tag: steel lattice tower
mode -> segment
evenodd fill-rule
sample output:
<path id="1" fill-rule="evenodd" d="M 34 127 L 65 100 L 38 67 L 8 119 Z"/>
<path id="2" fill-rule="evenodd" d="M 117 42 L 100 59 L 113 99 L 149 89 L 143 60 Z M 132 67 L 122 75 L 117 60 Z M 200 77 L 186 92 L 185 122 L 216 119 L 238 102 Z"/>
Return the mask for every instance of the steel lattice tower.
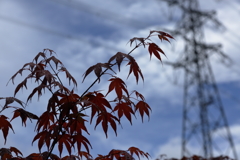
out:
<path id="1" fill-rule="evenodd" d="M 173 36 L 182 38 L 185 44 L 184 47 L 184 52 L 181 58 L 175 63 L 167 63 L 174 67 L 175 69 L 180 68 L 184 70 L 184 87 L 183 110 L 182 142 L 182 157 L 184 156 L 188 157 L 194 154 L 200 155 L 208 158 L 223 155 L 229 156 L 237 160 L 237 156 L 233 141 L 231 136 L 224 110 L 212 70 L 210 63 L 210 58 L 212 54 L 217 54 L 225 58 L 225 54 L 220 50 L 221 46 L 218 44 L 207 44 L 204 40 L 204 28 L 207 23 L 211 23 L 215 25 L 220 25 L 219 21 L 214 17 L 215 12 L 211 11 L 201 11 L 199 5 L 198 0 L 161 0 L 166 2 L 170 7 L 174 7 L 181 10 L 182 16 L 177 24 L 176 29 L 171 32 Z M 196 151 L 192 149 L 196 148 L 200 149 Z"/>

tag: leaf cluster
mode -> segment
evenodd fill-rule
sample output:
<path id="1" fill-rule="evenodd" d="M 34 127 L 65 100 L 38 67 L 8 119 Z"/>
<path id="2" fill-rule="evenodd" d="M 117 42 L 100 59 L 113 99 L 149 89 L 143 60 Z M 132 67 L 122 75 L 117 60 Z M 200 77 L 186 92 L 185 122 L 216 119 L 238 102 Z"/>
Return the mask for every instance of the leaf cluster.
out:
<path id="1" fill-rule="evenodd" d="M 34 57 L 32 61 L 23 65 L 10 79 L 14 85 L 15 77 L 26 72 L 29 74 L 17 85 L 14 91 L 14 97 L 1 97 L 0 100 L 5 100 L 5 104 L 1 109 L 0 114 L 7 109 L 13 109 L 13 115 L 10 121 L 5 115 L 0 115 L 0 129 L 6 142 L 10 128 L 14 132 L 14 128 L 11 124 L 11 121 L 21 117 L 22 125 L 26 127 L 28 118 L 31 122 L 35 119 L 36 123 L 35 130 L 36 134 L 31 143 L 37 142 L 39 153 L 33 153 L 24 158 L 21 152 L 16 148 L 12 147 L 8 148 L 1 148 L 0 153 L 1 159 L 29 160 L 54 159 L 71 160 L 84 158 L 89 159 L 93 159 L 90 154 L 91 144 L 87 137 L 90 135 L 85 123 L 95 123 L 95 128 L 100 125 L 107 138 L 110 125 L 117 136 L 117 126 L 121 124 L 123 116 L 132 124 L 132 118 L 139 114 L 143 122 L 145 116 L 150 117 L 151 108 L 146 101 L 143 95 L 137 91 L 129 92 L 126 83 L 121 78 L 116 76 L 116 71 L 114 71 L 113 66 L 117 66 L 119 73 L 121 70 L 121 66 L 124 60 L 129 67 L 128 78 L 132 73 L 138 84 L 139 78 L 144 79 L 142 72 L 137 62 L 134 57 L 130 55 L 134 50 L 141 46 L 145 47 L 148 46 L 148 50 L 151 58 L 152 54 L 156 56 L 158 60 L 162 60 L 160 54 L 166 55 L 160 47 L 151 41 L 150 37 L 157 36 L 161 40 L 169 41 L 173 37 L 166 33 L 159 31 L 151 31 L 149 35 L 145 38 L 134 38 L 130 40 L 130 44 L 136 43 L 135 47 L 128 53 L 118 52 L 105 63 L 98 63 L 88 68 L 83 75 L 83 82 L 90 73 L 94 71 L 97 79 L 80 95 L 75 91 L 78 86 L 77 82 L 60 60 L 56 58 L 56 54 L 53 50 L 45 49 Z M 107 156 L 100 155 L 94 159 L 96 160 L 104 159 L 107 160 L 117 159 L 115 160 L 134 159 L 133 156 L 149 158 L 149 154 L 142 151 L 135 147 L 130 147 L 127 151 L 119 150 L 111 150 Z M 40 97 L 47 91 L 52 94 L 47 102 L 45 111 L 38 116 L 26 110 L 26 105 L 30 103 L 34 96 Z M 105 95 L 100 91 L 89 91 L 96 82 L 100 82 L 101 76 L 106 74 L 110 75 L 108 91 Z M 15 97 L 20 90 L 27 89 L 30 82 L 34 82 L 35 86 L 27 97 L 26 104 Z M 72 89 L 63 84 L 61 77 L 62 75 L 66 77 L 69 85 L 73 85 Z M 53 148 L 57 148 L 59 155 L 53 154 Z M 9 105 L 15 102 L 22 107 L 17 107 Z M 68 152 L 68 156 L 62 157 L 63 150 Z M 110 93 L 116 97 L 114 99 L 108 98 Z M 43 146 L 46 146 L 47 151 L 42 152 Z M 91 110 L 88 116 L 86 110 Z M 74 150 L 77 155 L 72 155 Z"/>

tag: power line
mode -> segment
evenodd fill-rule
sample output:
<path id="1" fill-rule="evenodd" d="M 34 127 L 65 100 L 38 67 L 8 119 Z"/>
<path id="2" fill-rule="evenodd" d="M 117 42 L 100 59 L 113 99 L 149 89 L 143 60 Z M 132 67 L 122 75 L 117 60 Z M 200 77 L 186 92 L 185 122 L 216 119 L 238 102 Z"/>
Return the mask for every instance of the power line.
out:
<path id="1" fill-rule="evenodd" d="M 118 22 L 118 24 L 123 25 L 127 25 L 130 27 L 136 28 L 145 27 L 147 26 L 146 23 L 134 19 L 130 19 L 125 17 L 122 18 L 122 16 L 113 12 L 112 12 L 97 8 L 94 8 L 90 5 L 88 5 L 80 1 L 78 1 L 78 3 L 72 1 L 56 0 L 51 0 L 56 3 L 64 5 L 77 10 L 89 13 L 93 15 L 99 16 L 109 20 L 112 21 Z M 0 14 L 0 19 L 12 23 L 41 31 L 48 33 L 68 39 L 75 40 L 76 40 L 89 44 L 90 42 L 93 43 L 100 45 L 108 49 L 112 50 L 117 51 L 116 47 L 109 46 L 104 43 L 97 41 L 93 39 L 88 39 L 80 37 L 78 37 L 67 34 L 51 29 L 38 25 L 36 25 L 21 21 L 17 19 L 1 15 Z"/>
<path id="2" fill-rule="evenodd" d="M 20 20 L 9 17 L 8 17 L 1 15 L 0 14 L 0 19 L 1 19 L 8 22 L 13 23 L 17 25 L 19 25 L 34 29 L 48 33 L 62 37 L 70 39 L 74 39 L 82 41 L 84 40 L 82 38 L 74 37 L 70 35 L 55 31 L 56 30 L 52 30 L 38 25 L 31 24 L 26 22 L 20 21 Z"/>
<path id="3" fill-rule="evenodd" d="M 87 44 L 91 44 L 94 43 L 103 47 L 107 49 L 113 50 L 116 51 L 118 50 L 114 47 L 108 45 L 104 43 L 99 42 L 93 39 L 88 39 L 80 37 L 78 37 L 67 34 L 60 32 L 47 28 L 43 27 L 39 25 L 36 25 L 21 21 L 17 19 L 0 15 L 0 19 L 1 19 L 8 22 L 13 23 L 17 25 L 20 25 L 29 28 L 33 29 L 54 35 L 68 39 L 80 41 Z"/>
<path id="4" fill-rule="evenodd" d="M 147 26 L 148 26 L 145 22 L 141 21 L 131 18 L 123 17 L 124 16 L 116 13 L 117 12 L 108 11 L 104 9 L 94 7 L 83 2 L 79 1 L 78 2 L 61 0 L 50 0 L 53 1 L 56 3 L 64 5 L 80 11 L 92 14 L 93 15 L 104 18 L 122 25 L 126 25 L 130 27 L 137 28 L 144 28 Z"/>

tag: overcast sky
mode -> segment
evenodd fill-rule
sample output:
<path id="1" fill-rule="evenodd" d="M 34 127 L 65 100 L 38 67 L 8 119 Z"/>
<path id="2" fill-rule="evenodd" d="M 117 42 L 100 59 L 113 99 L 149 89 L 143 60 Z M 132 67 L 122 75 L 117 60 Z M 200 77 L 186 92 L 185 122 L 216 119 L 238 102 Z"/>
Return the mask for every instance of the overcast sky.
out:
<path id="1" fill-rule="evenodd" d="M 0 97 L 12 96 L 16 85 L 10 84 L 6 85 L 11 76 L 24 64 L 31 61 L 37 53 L 46 48 L 53 49 L 66 67 L 79 83 L 78 91 L 80 95 L 95 78 L 93 74 L 87 77 L 82 85 L 82 75 L 88 67 L 99 62 L 105 62 L 118 51 L 126 53 L 131 49 L 126 43 L 133 37 L 146 37 L 151 29 L 173 28 L 180 14 L 178 10 L 169 9 L 157 0 L 140 1 L 131 1 L 123 0 L 119 1 L 107 0 L 102 1 L 94 0 L 20 0 L 0 0 L 0 86 Z M 183 76 L 183 72 L 173 70 L 168 65 L 163 65 L 153 58 L 150 62 L 148 51 L 144 49 L 140 49 L 132 54 L 139 64 L 145 77 L 145 83 L 141 82 L 136 86 L 132 75 L 127 81 L 129 90 L 138 90 L 144 94 L 153 111 L 149 123 L 146 118 L 143 124 L 140 118 L 133 120 L 132 126 L 127 122 L 123 122 L 123 129 L 119 126 L 117 138 L 111 131 L 107 140 L 100 126 L 94 132 L 94 126 L 89 127 L 90 134 L 89 138 L 93 147 L 91 153 L 95 156 L 99 154 L 107 154 L 112 149 L 120 149 L 124 150 L 132 146 L 137 147 L 149 153 L 154 158 L 164 153 L 169 157 L 180 158 L 181 144 Z M 223 50 L 233 61 L 230 67 L 223 65 L 219 58 L 213 56 L 211 61 L 216 79 L 237 150 L 240 158 L 240 120 L 239 116 L 240 110 L 240 101 L 239 97 L 240 91 L 240 59 L 239 48 L 240 35 L 239 31 L 240 3 L 236 0 L 226 1 L 202 0 L 202 10 L 217 10 L 217 16 L 225 27 L 225 31 L 218 32 L 207 27 L 205 38 L 208 42 L 219 43 L 223 44 Z M 26 156 L 33 152 L 37 152 L 37 142 L 32 148 L 31 143 L 34 136 L 34 123 L 28 121 L 26 128 L 22 126 L 19 118 L 12 121 L 16 135 L 10 130 L 6 146 L 4 146 L 4 141 L 0 139 L 0 147 L 6 147 L 13 146 L 19 148 Z M 179 56 L 182 43 L 177 38 L 172 44 L 162 43 L 160 45 L 167 55 L 167 59 L 163 57 L 164 61 L 175 61 Z M 46 107 L 47 99 L 50 95 L 47 93 L 38 102 L 36 96 L 26 109 L 40 116 Z M 103 82 L 95 86 L 94 90 L 107 90 L 108 85 L 106 77 Z M 24 91 L 19 93 L 16 97 L 25 101 L 27 97 Z M 127 70 L 122 69 L 120 75 L 124 76 Z M 16 78 L 16 84 L 21 81 L 22 77 Z M 11 110 L 4 113 L 10 116 Z M 0 101 L 2 107 L 5 101 Z"/>

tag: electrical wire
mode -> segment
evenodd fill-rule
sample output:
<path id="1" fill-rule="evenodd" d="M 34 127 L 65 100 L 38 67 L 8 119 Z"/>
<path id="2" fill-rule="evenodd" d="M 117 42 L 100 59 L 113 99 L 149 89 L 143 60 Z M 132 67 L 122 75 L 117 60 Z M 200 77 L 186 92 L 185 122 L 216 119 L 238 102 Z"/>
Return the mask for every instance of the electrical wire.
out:
<path id="1" fill-rule="evenodd" d="M 80 1 L 80 0 L 76 2 L 72 1 L 60 0 L 50 0 L 56 3 L 64 5 L 83 12 L 89 13 L 92 15 L 98 16 L 111 21 L 116 22 L 119 24 L 123 25 L 127 25 L 128 27 L 137 28 L 144 28 L 148 26 L 145 22 L 137 20 L 132 18 L 128 18 L 123 15 L 121 15 L 111 11 L 95 7 L 92 6 Z"/>
<path id="2" fill-rule="evenodd" d="M 107 49 L 117 51 L 117 48 L 115 47 L 110 46 L 105 43 L 102 43 L 97 41 L 93 39 L 87 39 L 82 37 L 78 37 L 67 34 L 60 32 L 47 28 L 37 25 L 36 25 L 21 21 L 17 19 L 0 15 L 0 19 L 1 19 L 7 22 L 14 23 L 14 24 L 23 26 L 29 28 L 33 29 L 47 33 L 58 36 L 64 38 L 72 40 L 75 40 L 80 41 L 84 43 L 89 44 L 94 43 L 103 47 Z"/>
<path id="3" fill-rule="evenodd" d="M 77 2 L 60 0 L 50 0 L 52 1 L 59 4 L 81 11 L 110 20 L 111 21 L 116 22 L 121 25 L 127 25 L 128 27 L 137 28 L 144 28 L 148 25 L 146 23 L 134 19 L 123 17 L 121 15 L 108 11 L 98 8 L 88 5 L 80 1 Z M 90 42 L 93 43 L 103 46 L 105 48 L 116 51 L 119 50 L 114 47 L 108 45 L 92 39 L 88 39 L 80 37 L 73 36 L 71 35 L 56 31 L 52 29 L 46 28 L 39 25 L 36 25 L 21 21 L 17 19 L 1 15 L 0 14 L 0 19 L 12 23 L 41 31 L 48 33 L 68 39 L 75 40 L 76 40 L 89 44 Z"/>

